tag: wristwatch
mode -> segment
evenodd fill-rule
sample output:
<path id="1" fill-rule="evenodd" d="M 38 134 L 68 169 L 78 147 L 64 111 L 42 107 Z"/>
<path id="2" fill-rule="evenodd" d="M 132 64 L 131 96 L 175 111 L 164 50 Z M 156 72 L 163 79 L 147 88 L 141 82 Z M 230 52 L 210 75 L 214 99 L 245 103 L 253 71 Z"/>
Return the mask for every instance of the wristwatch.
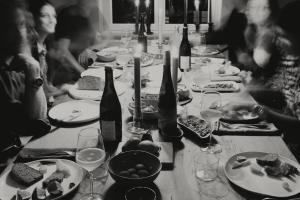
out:
<path id="1" fill-rule="evenodd" d="M 42 86 L 44 81 L 43 80 L 41 77 L 38 77 L 34 79 L 29 81 L 29 85 L 35 88 L 38 88 Z"/>
<path id="2" fill-rule="evenodd" d="M 254 111 L 258 114 L 260 118 L 264 118 L 265 116 L 264 107 L 262 105 L 256 104 L 254 107 Z"/>

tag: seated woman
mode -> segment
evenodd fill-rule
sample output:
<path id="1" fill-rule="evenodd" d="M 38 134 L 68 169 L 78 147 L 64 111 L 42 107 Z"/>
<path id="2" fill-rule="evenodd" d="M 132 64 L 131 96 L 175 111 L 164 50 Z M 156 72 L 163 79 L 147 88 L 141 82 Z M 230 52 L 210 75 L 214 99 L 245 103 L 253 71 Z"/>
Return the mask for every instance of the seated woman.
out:
<path id="1" fill-rule="evenodd" d="M 265 106 L 260 107 L 259 111 L 262 118 L 271 121 L 284 132 L 284 138 L 297 159 L 300 160 L 300 109 L 300 37 L 300 27 L 295 24 L 295 20 L 300 18 L 300 1 L 295 1 L 284 7 L 279 17 L 278 24 L 281 30 L 276 40 L 276 45 L 281 51 L 280 58 L 278 59 L 275 75 L 269 80 L 268 85 L 271 88 L 275 88 L 280 91 L 284 99 L 285 106 L 280 110 Z"/>
<path id="2" fill-rule="evenodd" d="M 44 81 L 44 89 L 48 102 L 49 103 L 53 101 L 53 97 L 60 95 L 67 91 L 60 90 L 54 87 L 50 76 L 48 80 L 48 66 L 46 60 L 46 55 L 47 51 L 45 41 L 47 37 L 55 32 L 55 27 L 57 22 L 56 17 L 56 12 L 54 7 L 49 1 L 45 0 L 29 0 L 28 3 L 30 12 L 31 12 L 34 18 L 35 24 L 35 29 L 37 33 L 37 41 L 33 45 L 33 55 L 35 59 L 39 61 L 41 68 L 42 74 Z"/>
<path id="3" fill-rule="evenodd" d="M 1 124 L 0 147 L 1 150 L 5 148 L 14 136 L 19 135 L 41 135 L 47 133 L 50 128 L 47 118 L 47 105 L 44 91 L 42 86 L 44 81 L 41 77 L 41 71 L 39 63 L 31 56 L 29 37 L 30 31 L 30 22 L 28 18 L 29 14 L 26 10 L 23 1 L 13 0 L 0 0 L 0 27 L 5 27 L 0 32 L 0 108 L 1 112 L 0 117 Z"/>

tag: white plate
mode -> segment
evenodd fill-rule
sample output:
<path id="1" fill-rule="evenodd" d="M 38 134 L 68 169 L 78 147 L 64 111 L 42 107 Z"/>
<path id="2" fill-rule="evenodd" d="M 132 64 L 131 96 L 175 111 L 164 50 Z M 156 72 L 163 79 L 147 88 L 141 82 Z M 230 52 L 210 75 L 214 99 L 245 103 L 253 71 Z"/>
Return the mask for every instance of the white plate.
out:
<path id="1" fill-rule="evenodd" d="M 201 46 L 196 46 L 191 49 L 192 54 L 194 54 L 204 56 L 209 56 L 218 54 L 219 52 L 218 50 L 212 49 L 208 47 L 205 48 Z"/>
<path id="2" fill-rule="evenodd" d="M 223 82 L 212 82 L 201 85 L 196 83 L 193 83 L 191 88 L 194 92 L 211 91 L 228 92 L 235 92 L 239 91 L 240 87 L 239 86 L 236 82 L 232 81 L 225 81 Z M 230 85 L 233 87 L 224 87 L 226 88 L 220 87 L 215 87 L 220 84 L 229 86 Z M 216 86 L 214 87 L 207 87 L 209 86 Z"/>
<path id="3" fill-rule="evenodd" d="M 81 73 L 81 77 L 86 76 L 92 76 L 99 77 L 103 80 L 105 81 L 105 68 L 103 67 L 99 68 L 90 68 Z M 113 69 L 113 76 L 115 79 L 121 76 L 123 72 L 123 70 L 117 69 Z"/>
<path id="4" fill-rule="evenodd" d="M 95 101 L 79 100 L 73 100 L 75 101 L 70 101 L 59 104 L 50 109 L 49 113 L 48 114 L 50 118 L 56 121 L 70 124 L 83 123 L 95 120 L 99 118 L 100 103 Z"/>
<path id="5" fill-rule="evenodd" d="M 126 48 L 121 47 L 117 46 L 113 46 L 111 47 L 105 48 L 99 51 L 97 54 L 103 55 L 112 54 L 116 56 L 121 54 L 125 54 L 129 52 L 130 51 Z"/>
<path id="6" fill-rule="evenodd" d="M 215 71 L 215 75 L 216 74 L 219 76 L 234 76 L 239 74 L 240 73 L 240 69 L 236 67 L 232 66 L 222 66 L 217 70 Z M 223 73 L 220 73 L 220 71 L 221 69 Z"/>
<path id="7" fill-rule="evenodd" d="M 45 165 L 43 165 L 47 167 L 47 171 L 43 179 L 27 188 L 19 184 L 12 179 L 9 175 L 10 171 L 6 171 L 1 178 L 0 185 L 1 190 L 0 191 L 0 199 L 7 200 L 11 199 L 16 193 L 19 189 L 25 190 L 31 193 L 32 193 L 35 188 L 37 187 L 41 188 L 42 184 L 42 181 L 49 177 L 56 169 L 56 161 L 61 160 L 70 172 L 70 176 L 66 178 L 64 178 L 62 184 L 61 184 L 64 191 L 62 195 L 58 197 L 50 199 L 53 200 L 59 199 L 65 196 L 71 192 L 75 189 L 76 189 L 83 179 L 85 174 L 83 169 L 78 165 L 72 161 L 68 160 L 60 159 L 42 159 L 44 160 L 39 160 L 27 163 L 26 164 L 33 168 L 37 169 L 38 171 L 40 163 L 43 162 L 50 162 L 51 164 Z M 74 182 L 75 186 L 69 189 L 69 184 Z M 53 164 L 51 162 L 55 163 Z"/>
<path id="8" fill-rule="evenodd" d="M 237 103 L 236 105 L 237 107 L 233 109 L 229 110 L 230 109 L 226 109 L 226 103 L 223 107 L 223 115 L 221 119 L 225 121 L 236 123 L 240 123 L 249 121 L 258 120 L 259 120 L 259 116 L 258 114 L 254 112 L 252 104 L 239 106 L 240 104 Z"/>
<path id="9" fill-rule="evenodd" d="M 258 152 L 243 152 L 245 153 L 240 153 L 233 156 L 228 160 L 224 168 L 225 174 L 230 181 L 234 184 L 248 191 L 253 192 L 257 194 L 260 194 L 275 197 L 289 197 L 300 193 L 300 176 L 296 175 L 291 179 L 285 177 L 279 178 L 274 178 L 268 177 L 263 168 L 263 176 L 255 175 L 251 170 L 250 166 L 256 164 L 256 158 L 266 155 L 268 153 Z M 234 161 L 236 161 L 237 156 L 245 156 L 251 163 L 251 165 L 234 169 L 232 169 L 232 165 Z M 300 167 L 298 163 L 287 158 L 279 155 L 279 159 L 283 162 L 289 163 L 295 167 L 300 171 Z M 289 183 L 291 190 L 290 192 L 284 189 L 281 185 L 285 182 Z"/>
<path id="10" fill-rule="evenodd" d="M 103 91 L 104 90 L 79 90 L 77 84 L 74 84 L 69 90 L 69 94 L 72 98 L 82 100 L 89 100 L 100 101 L 102 97 Z M 122 95 L 126 90 L 126 88 L 123 83 L 115 81 L 114 83 L 116 91 L 118 96 Z"/>
<path id="11" fill-rule="evenodd" d="M 134 59 L 132 55 L 127 54 L 125 55 L 120 55 L 116 57 L 116 63 L 120 65 L 123 65 L 127 63 L 127 66 L 134 66 L 134 62 L 133 58 Z M 144 67 L 149 66 L 153 64 L 154 60 L 153 56 L 149 54 L 145 54 L 141 56 L 146 56 L 147 58 L 146 62 L 141 62 L 141 67 Z"/>

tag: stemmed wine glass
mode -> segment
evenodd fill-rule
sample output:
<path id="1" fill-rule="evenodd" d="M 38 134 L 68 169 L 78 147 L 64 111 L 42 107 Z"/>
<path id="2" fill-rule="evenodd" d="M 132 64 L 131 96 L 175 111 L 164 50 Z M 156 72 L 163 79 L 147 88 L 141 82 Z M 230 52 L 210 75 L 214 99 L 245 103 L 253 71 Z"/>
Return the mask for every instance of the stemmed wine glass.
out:
<path id="1" fill-rule="evenodd" d="M 100 166 L 105 164 L 107 158 L 102 137 L 99 128 L 90 127 L 88 128 L 82 129 L 79 134 L 78 139 L 76 153 L 76 162 L 89 173 L 90 183 L 90 193 L 86 194 L 80 198 L 82 199 L 80 200 L 102 200 L 101 195 L 93 192 L 93 186 L 94 176 L 92 172 L 93 171 Z M 104 166 L 103 170 L 107 170 L 106 166 L 105 168 Z"/>
<path id="2" fill-rule="evenodd" d="M 220 109 L 222 105 L 221 99 L 221 95 L 219 92 L 215 91 L 206 91 L 202 93 L 201 106 L 200 114 L 202 118 L 208 122 L 210 128 L 209 133 L 209 140 L 208 147 L 200 149 L 206 151 L 212 151 L 212 152 L 216 150 L 212 145 L 212 132 L 213 132 L 217 122 L 222 116 L 222 112 Z"/>

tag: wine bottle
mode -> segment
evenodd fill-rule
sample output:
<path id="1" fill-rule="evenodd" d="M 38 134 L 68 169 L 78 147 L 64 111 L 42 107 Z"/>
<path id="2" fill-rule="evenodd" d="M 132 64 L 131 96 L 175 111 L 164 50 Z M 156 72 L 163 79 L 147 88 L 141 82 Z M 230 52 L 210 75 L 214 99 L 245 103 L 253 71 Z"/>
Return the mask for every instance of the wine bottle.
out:
<path id="1" fill-rule="evenodd" d="M 191 46 L 188 39 L 188 29 L 187 24 L 184 24 L 183 30 L 183 34 L 182 39 L 179 50 L 179 67 L 181 71 L 189 71 L 191 68 Z"/>
<path id="2" fill-rule="evenodd" d="M 141 15 L 140 21 L 141 20 L 139 32 L 138 37 L 138 43 L 142 45 L 142 52 L 147 52 L 147 38 L 145 29 L 144 16 L 145 15 Z"/>
<path id="3" fill-rule="evenodd" d="M 165 54 L 165 59 L 163 73 L 163 77 L 159 95 L 158 106 L 159 117 L 158 120 L 158 127 L 161 133 L 165 134 L 163 135 L 168 135 L 177 134 L 177 120 L 176 122 L 177 114 L 177 110 L 176 95 L 173 86 L 172 77 L 171 79 L 170 60 L 170 51 L 166 51 Z"/>
<path id="4" fill-rule="evenodd" d="M 105 147 L 107 149 L 118 144 L 122 139 L 122 115 L 121 106 L 114 86 L 113 75 L 113 71 L 111 67 L 105 67 L 105 85 L 102 97 L 100 104 L 100 127 Z"/>

